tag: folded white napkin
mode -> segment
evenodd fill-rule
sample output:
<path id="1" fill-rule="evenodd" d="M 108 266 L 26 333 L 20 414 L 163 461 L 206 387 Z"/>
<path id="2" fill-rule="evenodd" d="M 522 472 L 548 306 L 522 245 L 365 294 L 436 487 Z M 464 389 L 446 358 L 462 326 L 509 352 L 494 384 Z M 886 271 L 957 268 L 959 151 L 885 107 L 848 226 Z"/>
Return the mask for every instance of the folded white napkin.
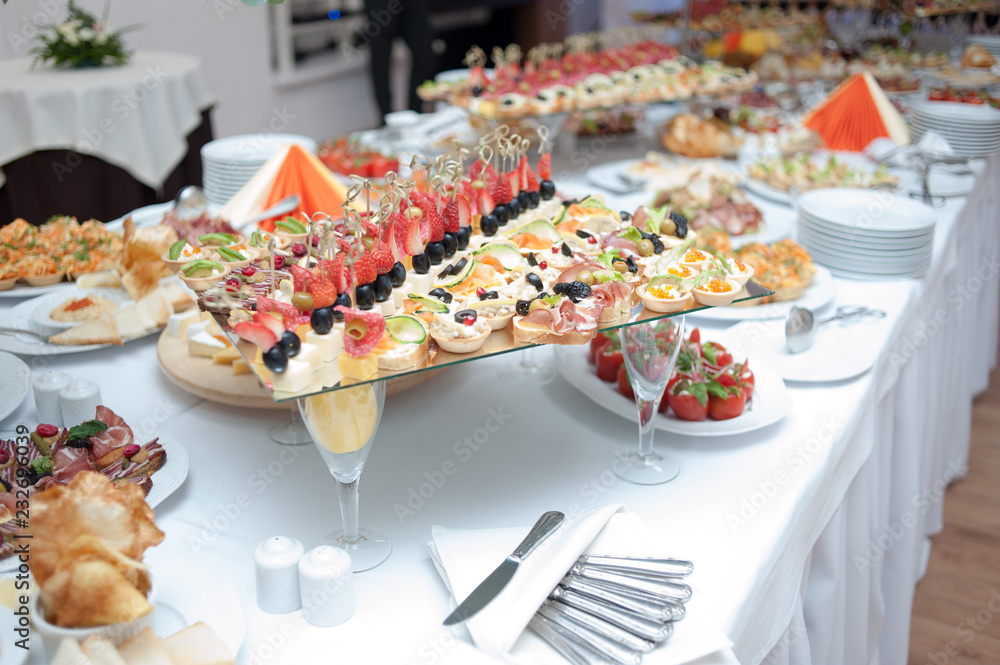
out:
<path id="1" fill-rule="evenodd" d="M 877 161 L 885 161 L 896 166 L 906 166 L 909 156 L 918 153 L 933 153 L 951 156 L 954 152 L 947 140 L 936 132 L 929 131 L 922 135 L 918 142 L 902 149 L 893 141 L 887 138 L 876 138 L 865 148 L 864 153 Z"/>
<path id="2" fill-rule="evenodd" d="M 622 505 L 609 505 L 568 520 L 522 562 L 509 584 L 489 605 L 465 623 L 473 641 L 486 653 L 513 662 L 561 664 L 562 658 L 531 631 L 525 631 L 526 626 L 544 600 L 582 553 L 630 556 L 654 556 L 646 528 L 637 515 L 621 511 Z M 427 545 L 435 565 L 457 602 L 464 600 L 523 539 L 531 527 L 461 531 L 432 526 L 432 542 Z M 665 645 L 645 656 L 644 661 L 653 665 L 679 665 L 733 645 L 707 614 L 693 601 L 688 606 L 687 616 L 675 625 L 674 635 Z"/>

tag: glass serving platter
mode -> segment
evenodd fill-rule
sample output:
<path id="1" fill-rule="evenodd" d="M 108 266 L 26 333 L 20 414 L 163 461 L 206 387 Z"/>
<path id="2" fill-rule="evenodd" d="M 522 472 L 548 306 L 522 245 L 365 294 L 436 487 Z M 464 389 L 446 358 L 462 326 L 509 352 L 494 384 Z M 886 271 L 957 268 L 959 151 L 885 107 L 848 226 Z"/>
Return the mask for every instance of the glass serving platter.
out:
<path id="1" fill-rule="evenodd" d="M 227 333 L 258 379 L 271 393 L 276 402 L 288 402 L 312 395 L 338 390 L 349 387 L 374 383 L 447 367 L 537 346 L 537 344 L 523 344 L 514 340 L 512 331 L 509 327 L 491 333 L 482 347 L 475 352 L 459 354 L 444 351 L 431 342 L 432 348 L 419 363 L 408 369 L 397 371 L 380 370 L 368 379 L 362 380 L 350 379 L 329 386 L 322 383 L 322 373 L 314 372 L 312 384 L 301 392 L 274 391 L 262 371 L 268 371 L 257 360 L 257 347 L 240 339 L 232 332 Z M 600 332 L 634 325 L 642 322 L 660 320 L 708 309 L 704 306 L 693 306 L 678 312 L 667 314 L 655 313 L 638 304 L 630 313 L 628 317 L 622 316 L 619 320 L 602 323 L 598 328 Z M 740 303 L 773 295 L 773 291 L 751 281 L 746 286 L 734 303 Z M 222 328 L 226 328 L 226 316 L 222 314 L 213 314 Z"/>

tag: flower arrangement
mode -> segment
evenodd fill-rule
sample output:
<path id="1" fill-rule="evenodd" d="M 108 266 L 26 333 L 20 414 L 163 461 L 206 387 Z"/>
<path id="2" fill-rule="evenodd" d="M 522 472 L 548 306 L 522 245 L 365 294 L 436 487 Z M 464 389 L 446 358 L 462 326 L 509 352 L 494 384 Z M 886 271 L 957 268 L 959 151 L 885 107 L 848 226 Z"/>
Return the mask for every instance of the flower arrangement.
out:
<path id="1" fill-rule="evenodd" d="M 42 44 L 31 51 L 36 58 L 36 63 L 45 63 L 51 61 L 55 66 L 66 65 L 73 67 L 95 67 L 107 65 L 125 65 L 132 54 L 125 48 L 122 35 L 129 30 L 134 29 L 139 26 L 133 26 L 115 31 L 110 31 L 107 26 L 108 5 L 106 3 L 103 17 L 99 19 L 75 5 L 74 0 L 70 0 L 67 7 L 68 13 L 67 19 L 61 24 L 50 27 L 38 37 Z"/>

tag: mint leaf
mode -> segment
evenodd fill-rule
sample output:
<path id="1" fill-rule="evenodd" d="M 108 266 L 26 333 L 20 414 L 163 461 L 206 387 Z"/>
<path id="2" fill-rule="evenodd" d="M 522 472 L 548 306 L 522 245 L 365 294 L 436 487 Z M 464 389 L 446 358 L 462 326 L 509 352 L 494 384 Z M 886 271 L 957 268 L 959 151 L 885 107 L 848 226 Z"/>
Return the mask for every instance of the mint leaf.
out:
<path id="1" fill-rule="evenodd" d="M 90 420 L 70 428 L 68 436 L 68 442 L 71 442 L 85 439 L 104 431 L 108 430 L 108 425 L 98 420 Z"/>
<path id="2" fill-rule="evenodd" d="M 692 383 L 687 389 L 689 393 L 695 396 L 701 406 L 705 406 L 708 401 L 708 386 L 704 383 Z"/>
<path id="3" fill-rule="evenodd" d="M 701 384 L 705 386 L 706 392 L 720 398 L 725 399 L 729 396 L 729 392 L 716 380 L 712 380 L 705 384 Z"/>

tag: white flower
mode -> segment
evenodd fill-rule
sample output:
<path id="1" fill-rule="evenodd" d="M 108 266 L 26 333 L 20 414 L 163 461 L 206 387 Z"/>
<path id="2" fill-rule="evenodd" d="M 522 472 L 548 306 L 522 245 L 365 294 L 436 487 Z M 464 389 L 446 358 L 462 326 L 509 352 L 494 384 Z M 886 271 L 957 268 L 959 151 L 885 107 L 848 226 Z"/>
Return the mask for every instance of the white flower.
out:
<path id="1" fill-rule="evenodd" d="M 71 33 L 71 34 L 66 36 L 66 42 L 71 46 L 76 46 L 79 44 L 79 40 L 76 35 Z"/>
<path id="2" fill-rule="evenodd" d="M 67 41 L 71 36 L 75 36 L 75 31 L 74 26 L 68 22 L 61 25 L 57 28 L 57 32 L 63 36 Z"/>
<path id="3" fill-rule="evenodd" d="M 89 41 L 93 39 L 95 35 L 93 29 L 85 27 L 79 31 L 79 38 L 84 41 Z"/>
<path id="4" fill-rule="evenodd" d="M 107 34 L 103 31 L 98 31 L 95 36 L 95 44 L 101 45 L 105 44 L 107 40 Z"/>

